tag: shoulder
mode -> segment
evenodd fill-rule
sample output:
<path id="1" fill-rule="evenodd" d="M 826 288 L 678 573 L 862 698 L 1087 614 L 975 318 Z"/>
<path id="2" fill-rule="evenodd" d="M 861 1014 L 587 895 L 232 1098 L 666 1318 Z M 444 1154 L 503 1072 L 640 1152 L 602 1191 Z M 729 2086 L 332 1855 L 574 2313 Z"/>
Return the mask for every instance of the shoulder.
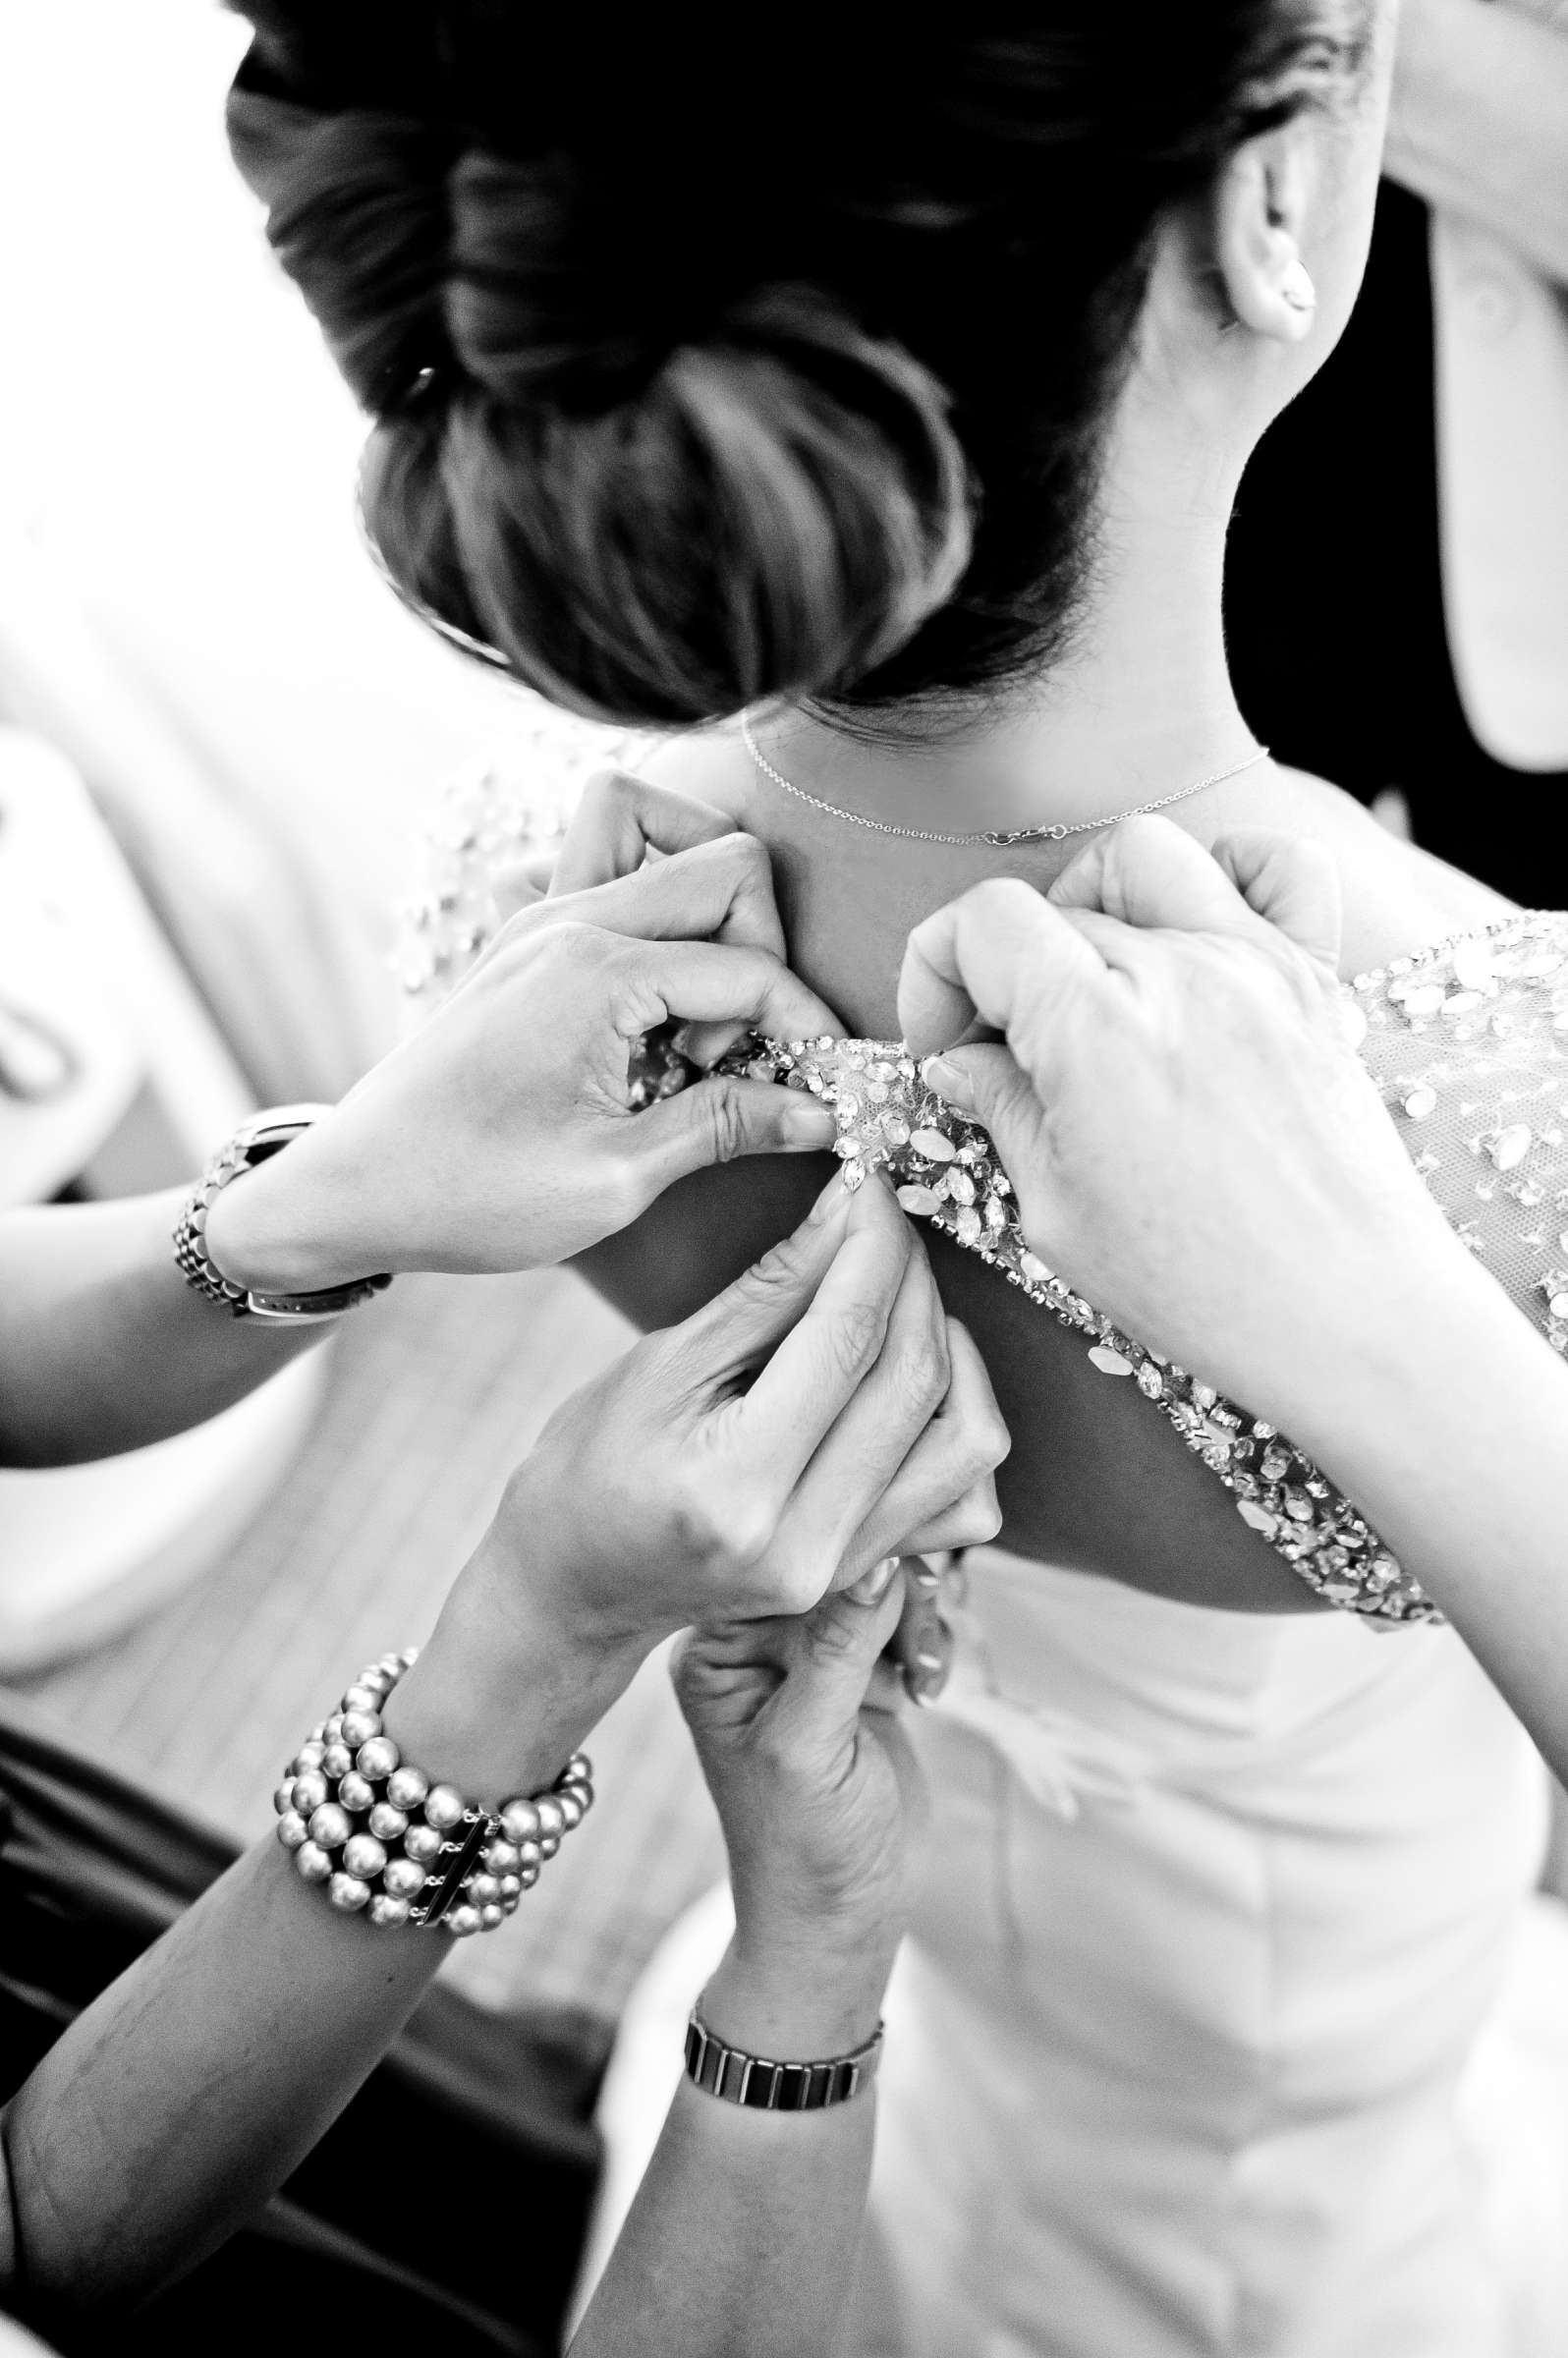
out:
<path id="1" fill-rule="evenodd" d="M 1345 927 L 1342 969 L 1348 976 L 1383 967 L 1391 960 L 1461 933 L 1491 926 L 1513 914 L 1517 905 L 1476 877 L 1428 852 L 1338 788 L 1309 773 L 1283 768 L 1276 773 L 1282 820 L 1296 831 L 1321 842 L 1335 859 L 1341 874 Z"/>
<path id="2" fill-rule="evenodd" d="M 670 789 L 702 802 L 731 815 L 738 826 L 746 826 L 755 797 L 756 778 L 740 738 L 734 729 L 725 725 L 659 739 L 638 763 L 644 774 Z"/>

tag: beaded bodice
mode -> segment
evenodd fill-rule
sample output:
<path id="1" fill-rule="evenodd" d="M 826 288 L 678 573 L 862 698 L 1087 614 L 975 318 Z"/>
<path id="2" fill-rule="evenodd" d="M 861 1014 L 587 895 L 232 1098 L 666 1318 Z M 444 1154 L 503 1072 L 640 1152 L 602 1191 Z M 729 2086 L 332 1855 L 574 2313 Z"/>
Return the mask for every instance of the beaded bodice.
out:
<path id="1" fill-rule="evenodd" d="M 1365 1022 L 1360 1049 L 1426 1180 L 1454 1227 L 1561 1350 L 1568 1353 L 1568 914 L 1525 914 L 1356 979 L 1348 995 Z M 886 1167 L 906 1211 L 936 1224 L 1083 1336 L 1089 1362 L 1107 1378 L 1132 1381 L 1233 1493 L 1239 1513 L 1328 1601 L 1384 1623 L 1440 1619 L 1437 1610 L 1346 1497 L 1288 1437 L 1122 1330 L 1027 1247 L 1010 1185 L 986 1134 L 926 1091 L 900 1043 L 826 1039 L 762 1045 L 747 1062 L 753 1075 L 810 1089 L 835 1109 L 846 1184 L 860 1185 L 868 1169 Z"/>
<path id="2" fill-rule="evenodd" d="M 1132 1382 L 1231 1492 L 1239 1514 L 1327 1600 L 1382 1626 L 1441 1619 L 1437 1609 L 1335 1485 L 1284 1434 L 1122 1330 L 1030 1250 L 1019 1226 L 1013 1191 L 985 1132 L 927 1092 L 901 1042 L 828 1039 L 751 1042 L 729 1059 L 734 1068 L 812 1092 L 834 1110 L 845 1185 L 858 1187 L 871 1169 L 886 1169 L 908 1213 L 933 1223 L 1082 1336 L 1089 1361 L 1105 1379 Z M 1422 1174 L 1452 1225 L 1559 1352 L 1568 1354 L 1568 913 L 1522 913 L 1356 978 L 1346 995 L 1365 1022 L 1359 1048 Z M 411 909 L 403 981 L 416 999 L 437 994 L 480 948 L 496 922 L 485 873 L 507 846 L 534 833 L 533 818 L 469 790 L 436 839 L 436 882 Z M 644 1100 L 684 1088 L 696 1076 L 665 1039 L 650 1036 L 634 1064 L 634 1095 Z"/>

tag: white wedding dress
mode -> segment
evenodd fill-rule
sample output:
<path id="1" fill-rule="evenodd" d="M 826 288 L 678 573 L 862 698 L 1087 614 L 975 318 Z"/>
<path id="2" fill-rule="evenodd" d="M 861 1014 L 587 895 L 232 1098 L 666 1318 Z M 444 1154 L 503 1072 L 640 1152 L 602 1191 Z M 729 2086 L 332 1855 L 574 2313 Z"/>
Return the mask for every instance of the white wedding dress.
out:
<path id="1" fill-rule="evenodd" d="M 904 1198 L 1082 1331 L 1107 1380 L 1135 1380 L 1234 1492 L 1239 1509 L 1321 1591 L 1356 1610 L 1260 1617 L 1201 1608 L 988 1549 L 970 1552 L 950 1602 L 959 1646 L 946 1694 L 912 1722 L 935 1799 L 923 1889 L 888 1997 L 868 2234 L 848 2352 L 867 2358 L 1555 2358 L 1568 2351 L 1568 1931 L 1557 1903 L 1534 1899 L 1545 1828 L 1545 1777 L 1532 1747 L 1463 1647 L 1339 1493 L 1282 1438 L 1115 1330 L 1023 1255 L 982 1136 L 962 1125 L 934 1143 L 894 1045 L 797 1046 L 782 1062 L 839 1108 L 849 1168 L 890 1161 Z M 1349 1001 L 1367 1019 L 1363 1052 L 1450 1219 L 1560 1351 L 1568 1340 L 1568 918 L 1519 918 L 1360 980 Z M 674 1932 L 628 2008 L 601 2111 L 611 2157 L 588 2279 L 611 2242 L 679 2075 L 683 2019 L 728 1937 L 727 1898 L 716 1892 Z"/>
<path id="2" fill-rule="evenodd" d="M 1433 1627 L 1379 1640 L 1348 1617 L 1256 1618 L 1191 1606 L 985 1549 L 971 1556 L 957 1668 L 946 1697 L 912 1726 L 937 1800 L 924 1887 L 888 1997 L 867 2264 L 849 2350 L 862 2358 L 1559 2358 L 1568 2341 L 1568 1938 L 1555 1902 L 1528 1904 L 1540 1850 L 1543 1777 L 1532 1750 L 1451 1632 Z M 591 2267 L 603 2259 L 676 2083 L 684 2018 L 728 1937 L 728 1905 L 718 1893 L 677 1929 L 629 2007 L 601 2110 L 612 2158 Z"/>

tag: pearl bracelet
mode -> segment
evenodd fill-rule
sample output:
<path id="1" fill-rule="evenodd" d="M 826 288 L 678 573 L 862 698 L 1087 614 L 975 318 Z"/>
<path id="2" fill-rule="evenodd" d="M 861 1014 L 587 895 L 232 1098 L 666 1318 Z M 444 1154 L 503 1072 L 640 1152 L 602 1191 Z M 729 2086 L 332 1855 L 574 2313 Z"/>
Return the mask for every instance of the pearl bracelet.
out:
<path id="1" fill-rule="evenodd" d="M 592 1804 L 591 1763 L 576 1754 L 551 1787 L 535 1795 L 514 1797 L 493 1813 L 402 1760 L 398 1745 L 382 1731 L 381 1705 L 418 1654 L 410 1649 L 381 1656 L 346 1690 L 338 1710 L 310 1733 L 274 1792 L 278 1838 L 306 1881 L 324 1884 L 330 1904 L 345 1914 L 363 1911 L 377 1928 L 440 1929 L 459 1937 L 499 1927 Z"/>

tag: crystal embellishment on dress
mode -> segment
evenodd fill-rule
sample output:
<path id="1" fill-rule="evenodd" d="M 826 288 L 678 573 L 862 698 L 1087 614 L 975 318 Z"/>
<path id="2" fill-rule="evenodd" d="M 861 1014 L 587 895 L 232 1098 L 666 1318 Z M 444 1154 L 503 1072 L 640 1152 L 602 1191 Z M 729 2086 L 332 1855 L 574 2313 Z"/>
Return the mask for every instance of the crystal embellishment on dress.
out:
<path id="1" fill-rule="evenodd" d="M 887 1102 L 857 1111 L 837 1141 L 847 1186 L 860 1186 L 871 1169 L 886 1169 L 902 1205 L 980 1256 L 1084 1338 L 1090 1363 L 1107 1378 L 1132 1378 L 1231 1491 L 1241 1514 L 1326 1600 L 1381 1625 L 1440 1620 L 1442 1616 L 1354 1507 L 1300 1450 L 1188 1371 L 1142 1347 L 1050 1269 L 1025 1243 L 1011 1187 L 986 1134 L 929 1092 L 899 1043 L 823 1037 L 810 1040 L 755 1042 L 728 1061 L 734 1070 L 810 1091 L 839 1110 L 860 1105 L 867 1073 L 889 1077 Z M 894 1104 L 908 1133 L 901 1144 L 890 1143 L 887 1114 Z"/>
<path id="2" fill-rule="evenodd" d="M 1466 1248 L 1479 1257 L 1559 1354 L 1568 1354 L 1568 914 L 1525 911 L 1356 976 L 1346 995 L 1347 1029 L 1412 1150 L 1414 1164 Z M 809 1089 L 837 1112 L 843 1184 L 858 1189 L 871 1167 L 888 1167 L 903 1208 L 939 1226 L 1081 1334 L 1099 1373 L 1135 1383 L 1233 1493 L 1240 1514 L 1324 1598 L 1377 1627 L 1441 1620 L 1441 1614 L 1348 1500 L 1289 1440 L 1121 1332 L 1024 1243 L 1009 1184 L 984 1134 L 925 1091 L 900 1042 L 826 1039 L 744 1043 L 726 1066 Z M 403 912 L 402 979 L 416 1008 L 445 995 L 501 923 L 493 885 L 497 869 L 555 839 L 588 771 L 614 760 L 635 768 L 646 743 L 592 730 L 527 699 L 534 715 L 518 767 L 531 778 L 527 791 L 487 770 L 466 776 L 451 793 L 426 848 L 424 889 Z M 631 1059 L 628 1101 L 636 1107 L 682 1090 L 697 1077 L 668 1030 L 643 1040 Z M 1546 1259 L 1548 1231 L 1560 1262 Z"/>

